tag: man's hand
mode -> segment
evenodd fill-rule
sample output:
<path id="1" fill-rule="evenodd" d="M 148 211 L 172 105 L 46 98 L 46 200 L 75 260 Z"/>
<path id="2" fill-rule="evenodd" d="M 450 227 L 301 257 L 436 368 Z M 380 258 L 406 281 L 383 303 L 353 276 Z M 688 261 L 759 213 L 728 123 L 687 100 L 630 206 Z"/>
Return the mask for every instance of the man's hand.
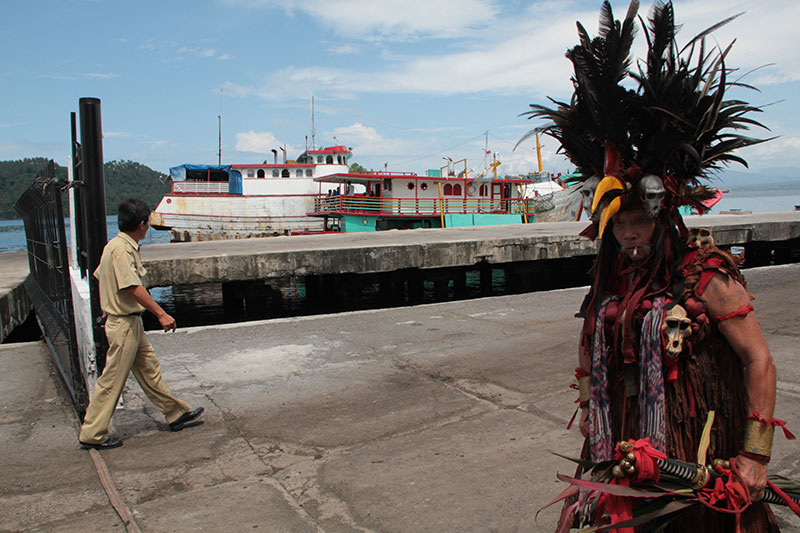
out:
<path id="1" fill-rule="evenodd" d="M 734 460 L 735 464 L 745 487 L 748 491 L 752 500 L 757 501 L 763 498 L 765 488 L 767 479 L 767 463 L 739 455 Z"/>
<path id="2" fill-rule="evenodd" d="M 580 409 L 579 428 L 581 432 L 584 437 L 589 437 L 589 407 L 583 407 Z"/>
<path id="3" fill-rule="evenodd" d="M 172 331 L 176 331 L 176 322 L 174 318 L 170 315 L 165 312 L 163 315 L 159 316 L 158 319 L 161 326 L 165 332 Z"/>
<path id="4" fill-rule="evenodd" d="M 153 299 L 145 288 L 140 285 L 135 285 L 121 290 L 124 291 L 129 291 L 140 305 L 141 305 L 148 311 L 154 314 L 165 332 L 171 331 L 175 331 L 176 327 L 176 323 L 175 319 L 164 311 Z"/>

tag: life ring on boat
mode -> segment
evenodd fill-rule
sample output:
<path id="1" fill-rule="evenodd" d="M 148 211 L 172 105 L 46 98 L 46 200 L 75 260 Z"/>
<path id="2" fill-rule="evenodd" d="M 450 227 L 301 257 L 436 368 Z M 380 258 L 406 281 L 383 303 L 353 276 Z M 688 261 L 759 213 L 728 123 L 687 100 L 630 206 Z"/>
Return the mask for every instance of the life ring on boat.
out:
<path id="1" fill-rule="evenodd" d="M 475 196 L 477 192 L 477 187 L 474 183 L 470 183 L 466 188 L 466 191 L 469 196 Z"/>

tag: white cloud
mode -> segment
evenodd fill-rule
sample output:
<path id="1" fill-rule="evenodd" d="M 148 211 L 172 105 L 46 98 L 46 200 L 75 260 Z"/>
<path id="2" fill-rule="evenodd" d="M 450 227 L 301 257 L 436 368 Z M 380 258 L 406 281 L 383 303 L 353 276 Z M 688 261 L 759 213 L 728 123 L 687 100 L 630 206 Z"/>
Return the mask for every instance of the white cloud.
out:
<path id="1" fill-rule="evenodd" d="M 111 79 L 120 77 L 116 74 L 110 73 L 84 73 L 83 76 L 87 78 L 98 79 Z"/>
<path id="2" fill-rule="evenodd" d="M 221 53 L 214 48 L 189 46 L 180 44 L 173 41 L 161 41 L 153 39 L 149 39 L 139 46 L 139 50 L 143 50 L 167 57 L 174 56 L 175 59 L 182 60 L 187 56 L 205 58 L 214 58 L 222 60 L 230 59 L 232 57 L 227 53 Z"/>
<path id="3" fill-rule="evenodd" d="M 470 31 L 462 26 L 458 52 L 441 53 L 436 49 L 431 53 L 415 56 L 384 53 L 382 66 L 369 70 L 356 70 L 324 66 L 288 67 L 272 75 L 265 84 L 262 94 L 268 97 L 280 98 L 284 95 L 294 95 L 300 86 L 306 91 L 339 91 L 359 93 L 417 93 L 450 95 L 483 92 L 506 94 L 553 94 L 552 87 L 559 87 L 561 92 L 569 91 L 570 64 L 564 57 L 564 51 L 576 41 L 574 31 L 564 31 L 573 28 L 577 13 L 567 4 L 548 4 L 533 6 L 523 15 L 496 22 L 481 30 Z"/>
<path id="4" fill-rule="evenodd" d="M 189 54 L 198 56 L 203 57 L 213 57 L 216 53 L 216 49 L 202 48 L 181 46 L 177 51 L 177 53 L 182 54 Z"/>
<path id="5" fill-rule="evenodd" d="M 750 149 L 757 157 L 769 158 L 770 157 L 779 157 L 782 159 L 800 160 L 800 137 L 781 137 L 755 146 Z"/>
<path id="6" fill-rule="evenodd" d="M 224 82 L 222 89 L 225 95 L 235 97 L 241 98 L 245 98 L 253 95 L 258 93 L 258 90 L 254 87 L 246 86 L 237 84 L 230 82 Z"/>
<path id="7" fill-rule="evenodd" d="M 391 139 L 383 137 L 375 128 L 359 123 L 355 123 L 349 126 L 337 128 L 333 130 L 331 137 L 335 136 L 340 143 L 353 148 L 354 153 L 359 157 L 366 157 L 375 156 L 388 157 L 409 156 L 420 153 L 419 147 L 414 141 L 406 139 Z"/>
<path id="8" fill-rule="evenodd" d="M 395 25 L 419 36 L 434 37 L 449 35 L 461 37 L 456 42 L 461 50 L 444 52 L 434 46 L 426 55 L 398 55 L 385 51 L 382 64 L 374 68 L 358 70 L 325 66 L 288 67 L 276 73 L 267 80 L 262 90 L 252 90 L 268 98 L 279 98 L 296 93 L 299 86 L 306 92 L 337 91 L 352 93 L 418 93 L 447 95 L 485 92 L 489 93 L 564 96 L 570 92 L 571 65 L 564 57 L 564 52 L 577 42 L 575 20 L 581 20 L 591 35 L 597 34 L 597 9 L 577 10 L 574 2 L 540 2 L 529 6 L 526 11 L 498 18 L 494 4 L 475 1 L 454 9 L 447 1 L 435 7 L 430 17 L 404 16 L 415 11 L 407 7 L 399 17 L 393 12 L 399 5 L 393 1 L 364 4 L 356 0 L 326 3 L 264 0 L 256 4 L 304 11 L 335 23 L 336 17 L 362 9 L 351 23 L 357 26 L 361 35 L 369 29 L 390 36 Z M 800 79 L 800 56 L 785 42 L 793 42 L 793 21 L 800 19 L 800 2 L 788 6 L 777 0 L 766 0 L 767 7 L 745 15 L 714 33 L 708 44 L 713 45 L 715 40 L 725 47 L 736 35 L 740 36 L 729 59 L 729 66 L 738 67 L 740 75 L 771 62 L 778 64 L 764 69 L 744 80 L 752 83 L 767 84 Z M 679 43 L 684 43 L 702 30 L 741 10 L 741 5 L 729 6 L 721 0 L 694 1 L 676 3 L 676 14 L 683 27 L 679 35 Z M 455 13 L 442 33 L 434 32 L 432 20 L 437 20 L 443 5 Z M 639 58 L 645 55 L 645 40 L 640 29 L 634 51 Z M 333 54 L 353 50 L 353 44 L 328 48 Z M 614 11 L 617 17 L 623 16 L 627 4 Z M 639 13 L 646 17 L 650 7 L 642 6 Z M 470 23 L 482 26 L 471 30 Z M 485 16 L 474 15 L 482 10 Z"/>
<path id="9" fill-rule="evenodd" d="M 172 143 L 170 141 L 163 139 L 156 139 L 146 143 L 149 148 L 160 148 L 168 146 Z"/>
<path id="10" fill-rule="evenodd" d="M 286 144 L 276 138 L 273 133 L 266 131 L 262 132 L 250 131 L 235 134 L 236 140 L 235 150 L 246 152 L 254 152 L 262 154 L 270 153 L 272 149 L 280 150 Z M 286 146 L 288 157 L 292 157 L 292 154 L 301 153 L 301 149 L 291 146 Z"/>
<path id="11" fill-rule="evenodd" d="M 460 37 L 466 29 L 486 26 L 499 10 L 493 0 L 441 0 L 434 2 L 425 0 L 225 0 L 228 5 L 239 7 L 283 9 L 289 13 L 300 12 L 315 19 L 336 33 L 371 40 L 411 40 L 426 36 L 443 38 Z"/>
<path id="12" fill-rule="evenodd" d="M 796 22 L 800 16 L 800 2 L 781 0 L 760 0 L 756 6 L 751 2 L 720 0 L 692 0 L 683 2 L 675 2 L 676 20 L 683 25 L 678 35 L 678 43 L 683 44 L 708 27 L 728 17 L 744 12 L 740 17 L 717 30 L 707 38 L 707 45 L 718 45 L 723 49 L 736 40 L 727 61 L 730 66 L 739 67 L 739 74 L 743 74 L 755 68 L 772 63 L 776 65 L 760 72 L 753 77 L 746 78 L 745 82 L 763 85 L 780 82 L 800 80 L 800 57 L 793 46 L 787 44 L 795 41 Z M 644 6 L 639 12 L 646 16 L 649 12 L 649 7 Z M 639 50 L 644 48 L 644 39 L 639 35 Z"/>
<path id="13" fill-rule="evenodd" d="M 327 49 L 329 53 L 336 55 L 344 55 L 355 54 L 360 52 L 360 47 L 356 45 L 350 44 L 345 44 L 347 45 L 332 46 Z"/>

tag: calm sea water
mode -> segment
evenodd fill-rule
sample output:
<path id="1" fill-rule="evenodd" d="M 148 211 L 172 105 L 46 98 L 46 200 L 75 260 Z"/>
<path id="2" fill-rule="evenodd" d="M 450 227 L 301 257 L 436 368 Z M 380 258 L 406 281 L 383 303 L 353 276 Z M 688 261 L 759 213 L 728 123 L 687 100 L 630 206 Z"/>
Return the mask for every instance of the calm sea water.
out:
<path id="1" fill-rule="evenodd" d="M 26 251 L 27 249 L 24 226 L 23 220 L 0 220 L 0 253 Z M 169 232 L 150 229 L 141 244 L 153 243 L 165 243 L 169 242 Z M 115 236 L 119 231 L 116 216 L 109 216 L 107 219 L 107 233 L 109 238 Z M 66 219 L 66 225 L 67 239 L 69 239 L 70 224 L 69 219 Z"/>

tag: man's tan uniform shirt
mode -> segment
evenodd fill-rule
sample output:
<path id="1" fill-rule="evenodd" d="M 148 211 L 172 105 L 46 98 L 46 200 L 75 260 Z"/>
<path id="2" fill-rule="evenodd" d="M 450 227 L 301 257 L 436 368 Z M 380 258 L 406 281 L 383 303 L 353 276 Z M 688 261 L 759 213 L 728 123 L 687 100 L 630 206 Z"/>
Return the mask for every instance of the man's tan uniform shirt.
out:
<path id="1" fill-rule="evenodd" d="M 142 265 L 138 243 L 123 231 L 111 239 L 104 248 L 100 263 L 94 274 L 99 281 L 101 309 L 109 315 L 128 315 L 141 313 L 145 310 L 130 293 L 120 291 L 126 288 L 138 285 L 144 286 L 142 279 L 146 273 L 146 269 Z"/>

